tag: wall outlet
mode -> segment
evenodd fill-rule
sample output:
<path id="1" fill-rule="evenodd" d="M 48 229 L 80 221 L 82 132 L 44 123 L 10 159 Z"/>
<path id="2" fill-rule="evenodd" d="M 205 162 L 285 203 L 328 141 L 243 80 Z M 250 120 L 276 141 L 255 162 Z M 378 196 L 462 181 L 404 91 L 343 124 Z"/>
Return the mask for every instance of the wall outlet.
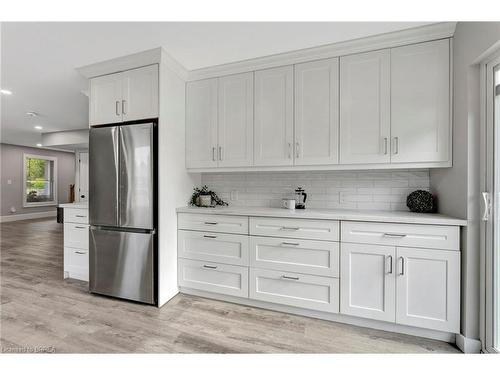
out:
<path id="1" fill-rule="evenodd" d="M 238 192 L 236 190 L 232 190 L 230 193 L 230 200 L 233 201 L 238 199 Z"/>
<path id="2" fill-rule="evenodd" d="M 8 179 L 7 182 L 8 185 L 11 185 L 12 184 L 12 180 L 10 179 Z"/>

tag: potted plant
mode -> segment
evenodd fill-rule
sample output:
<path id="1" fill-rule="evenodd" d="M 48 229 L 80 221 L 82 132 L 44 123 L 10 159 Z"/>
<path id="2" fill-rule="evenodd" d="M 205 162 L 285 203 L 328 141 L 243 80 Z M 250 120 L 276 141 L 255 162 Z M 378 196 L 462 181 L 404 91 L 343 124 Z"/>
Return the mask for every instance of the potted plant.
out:
<path id="1" fill-rule="evenodd" d="M 223 206 L 229 205 L 221 199 L 214 191 L 207 189 L 209 188 L 205 185 L 201 188 L 195 187 L 189 203 L 191 206 L 206 207 L 213 207 L 218 205 Z"/>

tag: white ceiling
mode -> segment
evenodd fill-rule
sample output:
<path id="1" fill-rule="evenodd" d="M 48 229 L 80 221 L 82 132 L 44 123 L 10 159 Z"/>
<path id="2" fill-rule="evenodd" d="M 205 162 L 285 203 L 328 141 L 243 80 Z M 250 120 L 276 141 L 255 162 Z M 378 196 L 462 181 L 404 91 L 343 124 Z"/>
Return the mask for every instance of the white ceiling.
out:
<path id="1" fill-rule="evenodd" d="M 87 81 L 77 73 L 75 68 L 89 64 L 161 46 L 189 70 L 348 40 L 420 26 L 430 23 L 418 22 L 337 22 L 325 23 L 298 22 L 246 23 L 140 22 L 134 23 L 122 22 L 116 23 L 107 22 L 103 23 L 3 23 L 1 33 L 1 87 L 13 91 L 13 96 L 2 96 L 1 117 L 1 142 L 32 146 L 40 141 L 40 131 L 34 129 L 35 123 L 43 126 L 43 132 L 84 128 L 88 127 L 88 98 L 80 92 L 87 89 Z M 28 118 L 26 111 L 35 111 L 41 115 L 37 118 Z"/>

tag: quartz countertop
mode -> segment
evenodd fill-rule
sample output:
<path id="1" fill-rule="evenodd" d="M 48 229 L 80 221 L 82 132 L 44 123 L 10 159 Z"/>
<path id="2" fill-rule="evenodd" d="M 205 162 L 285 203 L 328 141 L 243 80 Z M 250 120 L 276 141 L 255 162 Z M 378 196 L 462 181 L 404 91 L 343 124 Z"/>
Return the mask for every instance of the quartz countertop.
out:
<path id="1" fill-rule="evenodd" d="M 421 224 L 446 225 L 467 226 L 466 220 L 440 214 L 431 214 L 415 213 L 407 211 L 377 211 L 373 210 L 321 209 L 301 209 L 291 210 L 279 208 L 257 207 L 230 207 L 183 207 L 177 208 L 177 213 L 190 213 L 211 214 L 268 217 L 296 218 L 311 219 L 355 221 L 383 222 Z"/>
<path id="2" fill-rule="evenodd" d="M 73 203 L 68 203 L 60 204 L 57 206 L 64 208 L 73 208 L 84 209 L 88 209 L 88 202 L 75 202 Z"/>

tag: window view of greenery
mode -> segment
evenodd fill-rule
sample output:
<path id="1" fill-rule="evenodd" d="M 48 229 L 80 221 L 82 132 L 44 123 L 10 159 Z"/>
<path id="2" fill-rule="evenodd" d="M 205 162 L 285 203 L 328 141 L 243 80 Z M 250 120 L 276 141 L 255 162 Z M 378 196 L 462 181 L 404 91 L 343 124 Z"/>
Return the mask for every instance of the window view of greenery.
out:
<path id="1" fill-rule="evenodd" d="M 45 202 L 50 202 L 54 200 L 53 187 L 53 161 L 49 160 L 33 158 L 25 158 L 26 168 L 26 203 Z"/>

